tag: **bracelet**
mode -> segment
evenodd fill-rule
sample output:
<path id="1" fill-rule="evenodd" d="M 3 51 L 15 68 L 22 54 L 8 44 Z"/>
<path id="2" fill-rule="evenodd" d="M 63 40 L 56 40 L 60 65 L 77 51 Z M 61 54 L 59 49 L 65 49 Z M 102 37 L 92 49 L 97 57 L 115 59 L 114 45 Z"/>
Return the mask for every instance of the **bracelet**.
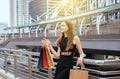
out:
<path id="1" fill-rule="evenodd" d="M 86 55 L 85 54 L 81 54 L 79 58 L 84 58 Z"/>

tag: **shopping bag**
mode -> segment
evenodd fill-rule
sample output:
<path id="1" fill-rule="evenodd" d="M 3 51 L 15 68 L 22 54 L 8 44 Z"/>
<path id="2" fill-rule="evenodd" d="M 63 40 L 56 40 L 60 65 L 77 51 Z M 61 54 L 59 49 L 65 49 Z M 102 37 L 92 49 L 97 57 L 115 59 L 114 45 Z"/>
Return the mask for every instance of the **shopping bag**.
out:
<path id="1" fill-rule="evenodd" d="M 49 68 L 54 68 L 54 62 L 50 51 L 49 48 L 45 48 L 48 50 L 46 51 L 48 62 Z"/>
<path id="2" fill-rule="evenodd" d="M 50 51 L 49 48 L 48 48 L 45 46 L 43 46 L 40 51 L 40 54 L 38 62 L 38 68 L 46 68 L 46 69 L 50 68 L 54 68 L 54 64 L 52 56 Z"/>
<path id="3" fill-rule="evenodd" d="M 88 71 L 87 70 L 77 69 L 70 69 L 70 72 L 69 79 L 88 79 Z"/>
<path id="4" fill-rule="evenodd" d="M 43 68 L 49 68 L 48 62 L 47 51 L 46 47 L 44 47 L 43 50 Z"/>
<path id="5" fill-rule="evenodd" d="M 39 69 L 43 67 L 43 46 L 40 50 L 40 53 L 38 63 L 38 67 Z"/>

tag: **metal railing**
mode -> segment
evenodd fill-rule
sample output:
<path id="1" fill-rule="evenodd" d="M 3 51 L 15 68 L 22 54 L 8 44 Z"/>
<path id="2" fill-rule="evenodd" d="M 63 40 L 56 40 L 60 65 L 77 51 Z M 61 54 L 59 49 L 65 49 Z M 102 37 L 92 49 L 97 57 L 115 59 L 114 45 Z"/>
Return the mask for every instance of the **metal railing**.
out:
<path id="1" fill-rule="evenodd" d="M 7 75 L 7 73 L 12 73 L 14 77 L 14 78 L 27 79 L 53 79 L 54 75 L 54 70 L 56 69 L 38 69 L 37 66 L 38 61 L 38 57 L 40 53 L 36 52 L 25 51 L 16 49 L 14 49 L 0 48 L 0 69 L 3 69 Z M 120 69 L 120 58 L 117 58 L 120 56 L 113 56 L 116 57 L 111 59 L 113 60 L 107 59 L 100 60 L 95 59 L 87 58 L 84 59 L 84 64 L 87 64 L 86 68 L 84 68 L 90 72 L 89 78 L 90 76 L 90 79 L 93 79 L 93 76 L 91 76 L 91 73 L 94 73 L 98 75 L 102 75 L 101 74 L 106 76 L 106 75 L 110 77 L 105 77 L 104 79 L 119 79 L 120 72 L 119 67 Z M 106 69 L 113 67 L 113 66 L 116 67 L 111 70 L 113 71 L 100 71 L 99 69 L 95 69 L 89 68 L 92 66 L 94 65 L 94 68 L 98 67 L 97 66 L 101 68 L 103 67 L 104 68 L 109 67 Z M 77 58 L 79 58 L 75 56 L 74 59 L 74 61 L 75 63 Z M 98 78 L 100 77 L 96 76 L 95 79 L 101 79 L 102 77 Z M 100 56 L 106 56 L 104 55 L 97 55 Z M 110 75 L 116 75 L 111 77 Z M 55 62 L 55 66 L 57 63 L 58 62 Z M 93 56 L 95 55 L 92 52 Z M 11 78 L 7 78 L 5 79 L 9 79 Z M 74 67 L 76 67 L 75 64 Z M 117 68 L 118 70 L 115 69 Z M 54 59 L 54 56 L 53 57 Z"/>
<path id="2" fill-rule="evenodd" d="M 39 53 L 37 52 L 27 52 L 27 54 L 24 54 L 24 51 L 20 50 L 6 49 L 0 49 L 1 50 L 0 55 L 0 62 L 1 60 L 0 64 L 0 68 L 4 70 L 6 74 L 7 73 L 11 73 L 13 74 L 15 78 L 26 79 L 52 79 L 52 70 L 50 69 L 40 69 L 40 71 L 37 67 L 38 57 L 37 58 L 33 58 L 33 56 L 39 56 Z"/>
<path id="3" fill-rule="evenodd" d="M 102 26 L 101 28 L 100 26 L 100 34 L 104 35 L 105 34 L 120 34 L 120 29 L 119 25 L 116 26 L 112 25 L 114 26 L 109 25 L 106 27 Z M 97 32 L 96 27 L 89 27 L 91 28 L 87 27 L 89 28 L 84 27 L 86 28 L 83 27 L 82 31 L 82 35 L 97 35 Z M 31 37 L 29 37 L 29 34 L 27 33 L 23 33 L 22 36 L 22 40 L 24 38 L 36 38 L 36 34 L 35 33 L 31 33 Z M 48 31 L 46 34 L 47 34 L 47 37 L 55 37 L 55 33 L 53 32 Z M 14 39 L 21 38 L 20 35 L 21 34 L 16 33 L 18 34 L 14 34 Z M 38 37 L 45 37 L 43 33 L 38 33 Z M 8 39 L 12 38 L 12 34 L 8 35 L 7 34 L 7 39 Z M 79 34 L 79 28 L 77 29 L 75 29 L 76 34 L 80 35 Z M 61 34 L 59 33 L 61 32 L 57 32 L 57 35 Z M 4 38 L 4 34 L 2 37 Z M 53 29 L 53 31 L 54 31 L 54 30 Z M 3 42 L 4 42 L 4 41 L 3 40 Z M 1 44 L 2 44 L 2 43 L 1 42 Z"/>

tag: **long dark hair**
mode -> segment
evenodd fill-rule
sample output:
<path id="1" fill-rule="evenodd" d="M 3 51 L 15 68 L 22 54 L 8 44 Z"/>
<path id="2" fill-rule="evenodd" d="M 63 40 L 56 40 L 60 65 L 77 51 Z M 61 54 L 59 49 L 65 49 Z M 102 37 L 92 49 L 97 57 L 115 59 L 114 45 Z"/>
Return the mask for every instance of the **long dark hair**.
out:
<path id="1" fill-rule="evenodd" d="M 62 22 L 65 22 L 68 27 L 67 35 L 68 39 L 66 50 L 67 51 L 73 47 L 73 40 L 74 36 L 73 29 L 73 25 L 71 21 L 69 20 L 66 20 Z M 59 35 L 59 38 L 57 40 L 57 46 L 60 46 L 61 41 L 63 36 L 64 36 L 63 32 L 60 37 Z"/>

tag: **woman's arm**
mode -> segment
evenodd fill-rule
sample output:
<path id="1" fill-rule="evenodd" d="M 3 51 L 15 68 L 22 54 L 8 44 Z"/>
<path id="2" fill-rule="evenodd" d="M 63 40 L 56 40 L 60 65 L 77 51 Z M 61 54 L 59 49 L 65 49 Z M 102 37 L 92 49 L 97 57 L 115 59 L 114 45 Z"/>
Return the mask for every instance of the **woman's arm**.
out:
<path id="1" fill-rule="evenodd" d="M 56 58 L 57 59 L 59 59 L 60 55 L 60 50 L 59 46 L 57 52 L 55 51 L 52 45 L 49 45 L 49 48 L 53 54 Z"/>
<path id="2" fill-rule="evenodd" d="M 82 48 L 80 40 L 78 36 L 75 36 L 73 41 L 76 45 L 80 56 L 79 57 L 77 61 L 77 65 L 82 64 L 83 64 L 83 58 L 86 56 L 83 51 Z"/>
<path id="3" fill-rule="evenodd" d="M 45 39 L 47 47 L 48 47 L 56 58 L 57 59 L 59 59 L 60 55 L 60 48 L 59 46 L 57 52 L 55 51 L 53 47 L 50 43 L 50 40 L 46 39 Z"/>

